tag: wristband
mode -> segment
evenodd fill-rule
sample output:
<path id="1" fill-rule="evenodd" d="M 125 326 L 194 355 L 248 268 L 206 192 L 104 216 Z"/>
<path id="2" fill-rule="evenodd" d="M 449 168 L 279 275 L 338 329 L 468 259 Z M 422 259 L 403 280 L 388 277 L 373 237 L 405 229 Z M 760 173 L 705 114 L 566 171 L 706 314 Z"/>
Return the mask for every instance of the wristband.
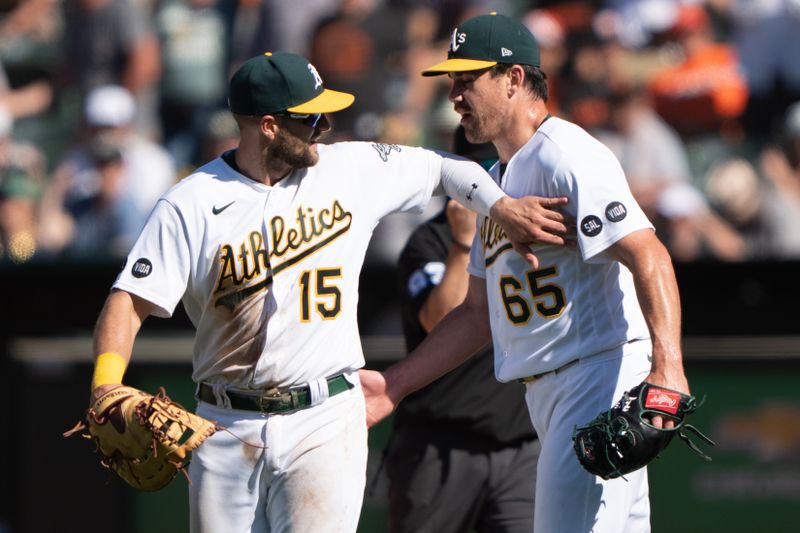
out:
<path id="1" fill-rule="evenodd" d="M 115 352 L 105 352 L 96 357 L 91 389 L 93 392 L 98 386 L 109 384 L 121 384 L 127 366 L 127 362 L 123 356 Z"/>
<path id="2" fill-rule="evenodd" d="M 468 253 L 471 251 L 471 245 L 467 245 L 453 239 L 452 244 L 457 247 Z"/>

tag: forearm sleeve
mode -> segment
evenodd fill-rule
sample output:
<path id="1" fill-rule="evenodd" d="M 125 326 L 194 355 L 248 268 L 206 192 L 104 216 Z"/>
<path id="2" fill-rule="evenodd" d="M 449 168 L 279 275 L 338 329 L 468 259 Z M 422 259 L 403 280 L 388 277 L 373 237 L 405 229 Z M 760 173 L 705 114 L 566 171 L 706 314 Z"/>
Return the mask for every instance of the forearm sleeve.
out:
<path id="1" fill-rule="evenodd" d="M 505 195 L 487 172 L 479 164 L 466 160 L 460 160 L 445 156 L 442 161 L 441 176 L 441 186 L 446 194 L 471 210 L 483 215 L 488 216 L 492 205 Z"/>

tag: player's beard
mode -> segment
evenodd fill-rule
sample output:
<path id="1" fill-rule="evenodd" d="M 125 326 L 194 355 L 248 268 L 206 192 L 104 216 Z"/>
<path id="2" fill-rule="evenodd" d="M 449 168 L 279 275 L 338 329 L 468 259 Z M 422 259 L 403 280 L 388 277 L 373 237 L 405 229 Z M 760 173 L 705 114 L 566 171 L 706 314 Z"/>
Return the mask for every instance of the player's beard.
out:
<path id="1" fill-rule="evenodd" d="M 268 149 L 266 155 L 267 164 L 272 164 L 275 162 L 281 162 L 294 169 L 308 168 L 317 164 L 319 156 L 315 149 L 305 141 L 292 134 L 284 128 L 280 128 Z"/>
<path id="2" fill-rule="evenodd" d="M 466 138 L 470 143 L 477 144 L 491 142 L 495 140 L 503 130 L 504 122 L 497 110 L 483 110 L 479 113 L 476 109 L 472 109 L 469 118 L 463 123 Z"/>

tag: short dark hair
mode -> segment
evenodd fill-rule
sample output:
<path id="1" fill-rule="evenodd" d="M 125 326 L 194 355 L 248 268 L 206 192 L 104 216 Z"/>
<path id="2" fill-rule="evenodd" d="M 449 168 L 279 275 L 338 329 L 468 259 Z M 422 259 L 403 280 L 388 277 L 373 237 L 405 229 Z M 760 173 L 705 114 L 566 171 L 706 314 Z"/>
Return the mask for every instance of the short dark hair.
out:
<path id="1" fill-rule="evenodd" d="M 525 83 L 529 91 L 535 96 L 541 99 L 542 101 L 547 102 L 549 98 L 546 73 L 537 66 L 519 64 L 525 74 Z M 513 65 L 509 63 L 498 63 L 490 68 L 490 73 L 493 78 L 506 73 Z"/>

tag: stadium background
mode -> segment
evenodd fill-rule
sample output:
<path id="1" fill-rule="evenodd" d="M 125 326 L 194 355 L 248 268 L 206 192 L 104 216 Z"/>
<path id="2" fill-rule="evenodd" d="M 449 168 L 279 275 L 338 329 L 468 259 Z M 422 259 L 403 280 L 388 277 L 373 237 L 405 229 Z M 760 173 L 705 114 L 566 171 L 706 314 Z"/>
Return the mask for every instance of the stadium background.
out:
<path id="1" fill-rule="evenodd" d="M 548 62 L 554 111 L 592 130 L 619 153 L 631 181 L 649 208 L 673 256 L 682 296 L 686 366 L 694 391 L 708 399 L 693 421 L 719 443 L 707 464 L 679 445 L 670 447 L 652 466 L 653 531 L 795 532 L 800 512 L 800 283 L 800 106 L 800 62 L 800 11 L 795 2 L 719 0 L 472 1 L 442 0 L 305 0 L 301 21 L 294 1 L 112 0 L 141 15 L 140 51 L 147 65 L 147 36 L 159 69 L 149 71 L 129 55 L 104 74 L 103 82 L 127 86 L 138 108 L 125 126 L 167 151 L 173 163 L 175 180 L 235 135 L 225 123 L 218 82 L 235 62 L 263 49 L 287 49 L 309 54 L 330 86 L 357 93 L 355 108 L 337 117 L 337 139 L 359 139 L 446 147 L 455 122 L 441 85 L 424 85 L 413 73 L 442 56 L 449 29 L 459 17 L 493 8 L 524 17 L 541 42 Z M 22 224 L 34 239 L 13 240 L 15 206 L 32 210 L 34 224 L 49 216 L 40 202 L 51 196 L 62 161 L 73 145 L 97 151 L 84 136 L 90 117 L 115 127 L 119 116 L 86 115 L 81 103 L 92 88 L 90 58 L 71 57 L 59 39 L 72 32 L 95 32 L 98 20 L 75 15 L 86 1 L 10 0 L 0 4 L 0 120 L 8 109 L 15 120 L 0 122 L 0 370 L 5 394 L 0 416 L 0 532 L 186 532 L 186 483 L 182 478 L 156 494 L 135 493 L 100 468 L 88 442 L 60 437 L 85 410 L 91 373 L 91 327 L 123 259 L 106 241 L 87 249 Z M 409 230 L 424 217 L 396 217 L 379 227 L 362 276 L 359 318 L 368 367 L 380 368 L 403 356 L 394 259 Z M 163 385 L 183 405 L 193 406 L 190 376 L 191 327 L 181 309 L 172 320 L 149 318 L 138 341 L 126 381 L 148 391 Z M 384 422 L 371 431 L 368 485 L 360 532 L 385 532 L 385 483 L 378 466 L 391 424 Z M 39 165 L 14 164 L 14 143 L 36 148 Z M 629 125 L 631 115 L 655 118 L 668 127 L 637 130 Z M 79 221 L 76 211 L 55 209 L 68 220 Z"/>

